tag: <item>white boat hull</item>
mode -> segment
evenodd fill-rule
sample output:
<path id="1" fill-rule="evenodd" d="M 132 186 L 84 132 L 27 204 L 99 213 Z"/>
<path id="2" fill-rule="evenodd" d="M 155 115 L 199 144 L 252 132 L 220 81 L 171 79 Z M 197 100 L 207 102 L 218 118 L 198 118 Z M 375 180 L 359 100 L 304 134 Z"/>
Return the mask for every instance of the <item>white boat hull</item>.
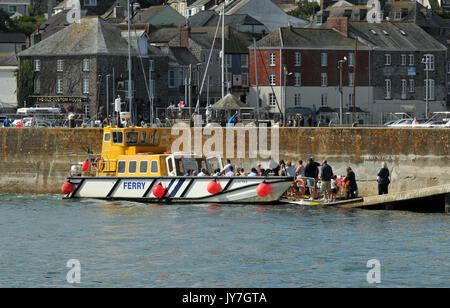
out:
<path id="1" fill-rule="evenodd" d="M 71 198 L 91 198 L 113 200 L 133 200 L 143 202 L 154 202 L 158 203 L 162 202 L 173 203 L 196 203 L 200 202 L 209 203 L 271 203 L 278 202 L 282 196 L 293 183 L 293 178 L 289 177 L 135 177 L 131 178 L 119 177 L 72 177 L 68 179 L 75 187 L 74 191 L 66 197 Z M 266 197 L 262 197 L 257 194 L 256 189 L 263 182 L 271 185 L 270 193 Z M 207 185 L 215 179 L 221 185 L 222 191 L 216 194 L 212 194 L 207 191 Z M 153 195 L 153 188 L 160 183 L 166 190 L 165 194 L 162 198 L 158 198 Z"/>

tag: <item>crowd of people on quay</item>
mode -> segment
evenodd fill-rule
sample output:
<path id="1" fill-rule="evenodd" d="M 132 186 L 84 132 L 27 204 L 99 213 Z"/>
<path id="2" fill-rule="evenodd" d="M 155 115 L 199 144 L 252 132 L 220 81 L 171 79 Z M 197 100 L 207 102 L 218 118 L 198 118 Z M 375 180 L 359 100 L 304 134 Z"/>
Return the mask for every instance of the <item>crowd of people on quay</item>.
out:
<path id="1" fill-rule="evenodd" d="M 335 202 L 340 188 L 344 191 L 343 196 L 345 200 L 358 198 L 358 187 L 355 173 L 350 166 L 346 167 L 346 176 L 339 176 L 334 173 L 332 167 L 329 165 L 327 160 L 323 160 L 322 163 L 318 163 L 311 156 L 305 166 L 301 159 L 295 167 L 291 161 L 286 161 L 280 160 L 278 163 L 271 159 L 266 170 L 260 163 L 255 167 L 250 169 L 250 172 L 246 172 L 244 168 L 236 167 L 232 163 L 230 159 L 226 159 L 226 165 L 221 169 L 216 169 L 211 175 L 206 168 L 202 168 L 199 173 L 190 169 L 186 171 L 185 176 L 257 176 L 285 176 L 292 177 L 297 181 L 304 183 L 304 195 L 310 196 L 309 200 L 315 200 L 319 198 L 319 190 L 324 195 L 320 202 Z M 377 175 L 378 189 L 380 195 L 388 193 L 388 187 L 390 183 L 390 174 L 386 162 L 382 162 L 382 167 Z M 292 189 L 287 194 L 293 194 Z"/>

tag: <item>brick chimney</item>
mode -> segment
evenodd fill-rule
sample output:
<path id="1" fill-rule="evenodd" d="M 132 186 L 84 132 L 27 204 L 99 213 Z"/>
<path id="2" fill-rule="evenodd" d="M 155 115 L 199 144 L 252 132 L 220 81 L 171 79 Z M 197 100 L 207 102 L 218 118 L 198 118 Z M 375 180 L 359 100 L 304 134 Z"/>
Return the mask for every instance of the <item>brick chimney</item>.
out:
<path id="1" fill-rule="evenodd" d="M 180 47 L 188 48 L 189 46 L 189 38 L 191 33 L 191 29 L 188 25 L 188 27 L 184 27 L 180 28 Z"/>
<path id="2" fill-rule="evenodd" d="M 348 37 L 348 18 L 346 17 L 331 17 L 327 19 L 327 27 L 330 29 L 334 29 L 338 31 L 347 37 Z"/>

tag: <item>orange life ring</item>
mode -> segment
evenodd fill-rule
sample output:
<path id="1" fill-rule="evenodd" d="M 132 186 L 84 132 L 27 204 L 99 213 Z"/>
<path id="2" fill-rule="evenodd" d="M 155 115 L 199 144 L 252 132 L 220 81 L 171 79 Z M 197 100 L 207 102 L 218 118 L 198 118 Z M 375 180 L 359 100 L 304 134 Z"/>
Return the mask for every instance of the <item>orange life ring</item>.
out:
<path id="1" fill-rule="evenodd" d="M 303 194 L 305 190 L 306 186 L 306 181 L 300 178 L 295 181 L 293 185 L 293 191 L 296 193 Z M 300 187 L 299 188 L 298 183 L 302 183 Z"/>
<path id="2" fill-rule="evenodd" d="M 105 168 L 105 164 L 106 166 L 105 159 L 104 161 L 103 157 L 100 156 L 96 158 L 92 164 L 93 166 L 97 172 L 102 172 Z"/>

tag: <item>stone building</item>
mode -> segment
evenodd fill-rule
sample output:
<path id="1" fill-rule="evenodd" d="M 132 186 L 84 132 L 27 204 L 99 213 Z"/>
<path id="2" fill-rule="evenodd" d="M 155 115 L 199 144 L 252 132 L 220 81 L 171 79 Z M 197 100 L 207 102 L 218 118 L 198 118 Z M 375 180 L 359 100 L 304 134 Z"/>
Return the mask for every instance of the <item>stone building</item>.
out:
<path id="1" fill-rule="evenodd" d="M 128 42 L 122 37 L 119 29 L 97 17 L 82 19 L 81 23 L 76 23 L 58 32 L 19 54 L 20 62 L 31 59 L 35 73 L 33 103 L 42 106 L 56 106 L 66 110 L 70 109 L 83 113 L 88 117 L 94 117 L 99 113 L 106 115 L 107 109 L 111 115 L 114 96 L 120 95 L 123 101 L 127 100 L 128 78 Z M 147 45 L 147 40 L 142 36 L 142 41 L 138 44 L 135 39 L 132 43 L 132 76 L 134 95 L 133 101 L 139 115 L 143 118 L 148 118 L 150 97 L 157 102 L 165 87 L 164 82 L 160 82 L 155 71 L 162 65 L 167 62 L 158 49 Z M 107 96 L 110 104 L 107 106 Z M 155 84 L 162 84 L 156 88 Z"/>

